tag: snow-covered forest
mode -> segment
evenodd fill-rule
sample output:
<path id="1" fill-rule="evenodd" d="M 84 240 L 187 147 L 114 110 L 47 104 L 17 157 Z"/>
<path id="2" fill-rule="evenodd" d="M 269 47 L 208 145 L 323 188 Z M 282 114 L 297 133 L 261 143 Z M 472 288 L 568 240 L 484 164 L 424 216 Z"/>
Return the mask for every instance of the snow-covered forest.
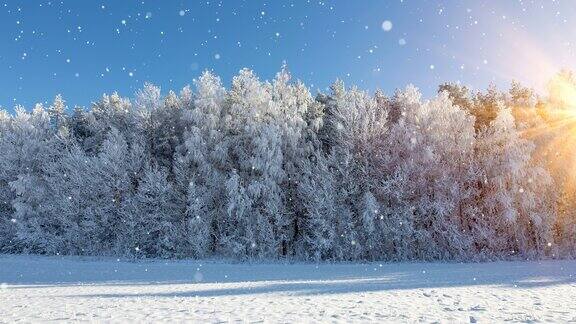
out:
<path id="1" fill-rule="evenodd" d="M 102 96 L 90 109 L 68 107 L 60 95 L 47 108 L 40 104 L 31 109 L 17 107 L 14 114 L 0 111 L 0 251 L 4 253 L 25 253 L 175 258 L 204 258 L 326 260 L 477 260 L 509 258 L 551 258 L 573 256 L 576 249 L 576 217 L 566 195 L 566 169 L 556 175 L 547 162 L 559 152 L 547 152 L 552 130 L 541 136 L 528 136 L 533 129 L 548 129 L 556 121 L 548 112 L 549 107 L 563 106 L 552 96 L 541 96 L 515 82 L 505 93 L 492 87 L 478 93 L 458 84 L 442 84 L 436 97 L 425 100 L 413 85 L 387 95 L 378 90 L 373 94 L 335 81 L 328 93 L 313 94 L 303 83 L 294 81 L 285 68 L 271 81 L 262 81 L 250 70 L 241 70 L 228 87 L 209 71 L 179 93 L 162 91 L 149 83 L 131 100 L 116 94 Z"/>

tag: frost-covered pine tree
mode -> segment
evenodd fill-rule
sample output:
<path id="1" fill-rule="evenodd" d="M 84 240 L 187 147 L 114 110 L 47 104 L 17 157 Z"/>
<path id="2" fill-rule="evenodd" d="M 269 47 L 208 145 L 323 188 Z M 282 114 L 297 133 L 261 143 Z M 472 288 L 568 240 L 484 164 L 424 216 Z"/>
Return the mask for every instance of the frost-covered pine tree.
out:
<path id="1" fill-rule="evenodd" d="M 478 132 L 485 127 L 489 126 L 492 121 L 496 118 L 500 109 L 500 106 L 505 99 L 505 95 L 498 90 L 494 84 L 490 84 L 487 90 L 483 92 L 478 91 L 473 98 L 473 104 L 470 111 L 475 118 L 476 125 L 475 126 Z"/>
<path id="2" fill-rule="evenodd" d="M 226 98 L 226 91 L 221 84 L 220 79 L 209 72 L 205 72 L 196 83 L 197 92 L 191 99 L 192 108 L 185 111 L 182 122 L 186 130 L 184 134 L 183 142 L 175 156 L 175 176 L 176 186 L 185 207 L 185 216 L 184 229 L 190 255 L 201 257 L 208 255 L 218 250 L 222 243 L 220 234 L 226 226 L 225 207 L 226 202 L 224 185 L 228 166 L 228 144 L 225 138 L 225 127 L 223 117 L 224 102 Z"/>
<path id="3" fill-rule="evenodd" d="M 159 166 L 167 170 L 172 171 L 172 165 L 175 149 L 181 143 L 183 134 L 182 115 L 188 103 L 171 90 L 166 97 L 162 98 L 160 88 L 148 83 L 141 90 L 137 92 L 134 106 L 140 126 L 145 134 L 147 141 L 146 146 L 152 159 L 151 163 Z"/>
<path id="4" fill-rule="evenodd" d="M 65 101 L 61 95 L 57 95 L 54 100 L 53 104 L 47 109 L 52 125 L 57 131 L 59 134 L 59 136 L 68 136 L 68 126 Z"/>
<path id="5" fill-rule="evenodd" d="M 384 150 L 381 154 L 381 166 L 376 177 L 385 177 L 379 182 L 384 185 L 377 189 L 377 196 L 382 197 L 384 206 L 389 206 L 382 220 L 383 239 L 381 248 L 387 257 L 403 259 L 437 259 L 462 257 L 467 253 L 470 243 L 465 232 L 468 205 L 473 193 L 469 189 L 475 178 L 472 162 L 474 143 L 474 119 L 459 107 L 453 105 L 447 93 L 443 91 L 437 98 L 421 104 L 419 91 L 413 87 L 408 87 L 405 91 L 396 93 L 390 105 L 399 111 L 397 120 L 392 126 Z"/>
<path id="6" fill-rule="evenodd" d="M 58 249 L 46 251 L 48 253 L 59 253 L 96 255 L 120 253 L 119 246 L 126 246 L 132 237 L 121 230 L 130 220 L 125 214 L 126 206 L 134 205 L 135 186 L 142 176 L 142 172 L 146 158 L 142 144 L 129 145 L 117 129 L 112 129 L 103 141 L 96 156 L 92 156 L 84 152 L 80 147 L 74 146 L 61 158 L 46 165 L 44 178 L 50 185 L 50 190 L 43 204 L 49 215 L 53 215 L 54 221 L 59 227 L 67 229 L 59 236 L 58 245 L 53 247 Z"/>
<path id="7" fill-rule="evenodd" d="M 182 210 L 178 204 L 178 200 L 172 184 L 168 181 L 166 172 L 152 167 L 146 167 L 138 186 L 133 196 L 122 204 L 121 221 L 118 230 L 121 234 L 117 236 L 117 244 L 115 248 L 119 254 L 137 257 L 159 257 L 164 258 L 185 256 L 184 240 L 182 228 L 183 224 Z"/>
<path id="8" fill-rule="evenodd" d="M 345 258 L 341 253 L 335 253 L 334 250 L 338 248 L 337 240 L 337 229 L 335 225 L 339 220 L 335 219 L 337 214 L 336 193 L 337 182 L 334 178 L 324 155 L 320 152 L 316 152 L 314 157 L 307 159 L 302 169 L 302 175 L 298 186 L 300 202 L 305 213 L 304 218 L 300 226 L 300 238 L 298 256 L 302 258 L 315 260 L 332 259 L 339 257 Z"/>
<path id="9" fill-rule="evenodd" d="M 270 122 L 275 124 L 279 128 L 283 159 L 282 166 L 285 176 L 280 187 L 287 220 L 283 222 L 284 226 L 278 230 L 281 235 L 281 248 L 280 255 L 285 256 L 296 252 L 300 231 L 304 220 L 304 211 L 298 198 L 298 185 L 301 180 L 302 170 L 306 159 L 316 150 L 316 139 L 311 128 L 319 117 L 311 115 L 318 108 L 309 91 L 301 81 L 293 82 L 285 63 L 281 70 L 276 76 L 272 83 L 268 85 L 273 104 L 272 109 L 276 110 Z"/>
<path id="10" fill-rule="evenodd" d="M 97 226 L 97 211 L 99 202 L 97 198 L 101 183 L 97 183 L 98 173 L 96 167 L 96 158 L 87 155 L 77 143 L 71 147 L 63 156 L 46 164 L 43 170 L 48 186 L 48 191 L 43 199 L 46 214 L 50 216 L 55 227 L 63 229 L 54 242 L 44 253 L 77 254 L 97 254 L 101 253 L 99 238 L 92 235 Z"/>
<path id="11" fill-rule="evenodd" d="M 476 152 L 476 160 L 482 172 L 480 181 L 478 203 L 480 209 L 473 219 L 472 227 L 474 238 L 480 252 L 502 256 L 519 254 L 527 256 L 544 251 L 545 244 L 553 242 L 552 227 L 555 221 L 555 214 L 550 204 L 552 199 L 549 189 L 552 184 L 550 176 L 543 168 L 532 164 L 531 157 L 535 146 L 528 140 L 523 138 L 517 129 L 510 110 L 501 108 L 496 118 L 485 131 L 481 132 L 478 138 Z"/>
<path id="12" fill-rule="evenodd" d="M 123 238 L 121 233 L 113 228 L 119 228 L 121 223 L 126 221 L 121 212 L 124 205 L 129 203 L 135 193 L 135 185 L 139 183 L 142 176 L 146 160 L 150 158 L 145 152 L 142 139 L 134 139 L 130 145 L 120 132 L 112 128 L 102 145 L 97 157 L 95 167 L 98 173 L 94 180 L 99 188 L 95 207 L 97 214 L 94 220 L 97 225 L 94 232 L 97 241 L 101 242 L 103 251 L 112 250 L 113 246 L 107 246 Z"/>
<path id="13" fill-rule="evenodd" d="M 237 208 L 228 207 L 228 219 L 224 223 L 226 227 L 222 235 L 226 242 L 224 248 L 229 253 L 237 255 L 238 248 L 230 249 L 237 244 L 241 244 L 242 255 L 259 258 L 274 257 L 280 254 L 282 249 L 282 242 L 285 238 L 283 231 L 290 223 L 283 202 L 283 193 L 280 186 L 286 176 L 283 166 L 282 137 L 281 129 L 275 121 L 279 113 L 279 108 L 273 100 L 268 86 L 263 85 L 251 71 L 244 69 L 233 80 L 227 99 L 227 135 L 231 165 L 234 177 L 229 179 L 234 185 L 226 186 L 230 189 L 238 188 L 243 189 L 247 198 L 243 207 L 246 211 L 239 214 Z M 230 242 L 231 237 L 243 237 L 242 242 Z"/>
<path id="14" fill-rule="evenodd" d="M 414 145 L 414 150 L 410 156 L 409 161 L 418 159 L 420 164 L 416 171 L 421 182 L 420 186 L 426 190 L 420 192 L 425 202 L 420 201 L 418 205 L 424 218 L 419 225 L 425 227 L 430 236 L 429 246 L 436 249 L 424 258 L 442 259 L 465 258 L 469 256 L 470 250 L 469 230 L 467 226 L 467 216 L 476 211 L 472 203 L 475 192 L 473 188 L 477 172 L 473 163 L 473 156 L 475 139 L 474 118 L 464 110 L 453 104 L 447 93 L 442 92 L 435 98 L 422 104 L 421 108 L 415 112 L 412 122 L 421 137 L 410 137 L 410 143 Z"/>
<path id="15" fill-rule="evenodd" d="M 117 92 L 110 95 L 103 95 L 100 101 L 94 103 L 90 111 L 91 117 L 86 121 L 90 122 L 91 138 L 86 142 L 93 146 L 87 147 L 87 151 L 93 153 L 98 152 L 102 144 L 107 137 L 110 131 L 114 129 L 122 135 L 128 143 L 132 143 L 142 139 L 147 115 L 140 109 L 135 108 L 129 99 L 123 98 Z"/>
<path id="16" fill-rule="evenodd" d="M 375 171 L 380 186 L 376 188 L 376 194 L 381 200 L 381 204 L 387 208 L 381 215 L 382 219 L 380 223 L 381 233 L 380 249 L 385 258 L 392 259 L 412 259 L 417 258 L 416 254 L 424 243 L 422 237 L 428 233 L 423 229 L 418 229 L 415 223 L 421 218 L 416 209 L 416 200 L 425 196 L 415 191 L 424 189 L 418 184 L 409 181 L 421 181 L 411 174 L 422 168 L 421 161 L 416 160 L 410 155 L 421 154 L 420 149 L 415 146 L 424 142 L 417 137 L 423 136 L 419 131 L 419 127 L 415 123 L 418 119 L 417 114 L 422 109 L 421 94 L 415 86 L 408 86 L 404 91 L 397 90 L 389 104 L 390 118 L 390 132 L 386 138 L 383 150 L 378 156 L 379 160 Z"/>
<path id="17" fill-rule="evenodd" d="M 90 152 L 95 154 L 98 146 L 97 140 L 99 140 L 96 135 L 96 122 L 92 111 L 88 111 L 81 107 L 76 106 L 73 110 L 71 114 L 68 118 L 68 126 L 71 137 L 85 152 Z"/>
<path id="18" fill-rule="evenodd" d="M 57 138 L 48 113 L 39 103 L 32 112 L 26 112 L 23 107 L 18 107 L 12 121 L 10 129 L 2 139 L 1 145 L 3 153 L 0 159 L 0 167 L 4 181 L 9 184 L 13 194 L 11 203 L 14 210 L 13 218 L 17 231 L 17 241 L 23 245 L 28 252 L 40 252 L 55 251 L 63 229 L 53 222 L 55 215 L 46 212 L 46 199 L 49 194 L 48 187 L 49 183 L 43 176 L 44 167 L 50 161 L 56 160 L 63 150 L 62 143 Z"/>
<path id="19" fill-rule="evenodd" d="M 382 139 L 386 131 L 386 111 L 380 109 L 376 101 L 365 93 L 356 89 L 346 90 L 342 82 L 336 82 L 332 87 L 332 93 L 328 96 L 324 96 L 320 99 L 325 105 L 325 112 L 323 126 L 319 131 L 319 137 L 323 139 L 324 150 L 318 152 L 308 164 L 300 190 L 307 215 L 306 225 L 303 229 L 303 239 L 311 250 L 306 254 L 315 258 L 354 259 L 369 254 L 367 246 L 374 246 L 366 232 L 373 228 L 373 218 L 366 217 L 366 208 L 377 210 L 377 201 L 373 200 L 374 206 L 367 206 L 362 198 L 370 194 L 372 184 L 367 170 L 372 160 L 371 144 Z M 315 233 L 317 227 L 322 228 L 323 224 L 332 224 L 329 228 L 321 229 L 319 233 Z M 326 178 L 325 183 L 317 177 Z M 333 206 L 325 206 L 326 202 Z"/>
<path id="20" fill-rule="evenodd" d="M 458 83 L 442 83 L 438 88 L 438 94 L 443 92 L 447 92 L 450 99 L 454 105 L 460 107 L 460 108 L 469 112 L 472 111 L 473 102 L 470 89 L 466 86 Z"/>

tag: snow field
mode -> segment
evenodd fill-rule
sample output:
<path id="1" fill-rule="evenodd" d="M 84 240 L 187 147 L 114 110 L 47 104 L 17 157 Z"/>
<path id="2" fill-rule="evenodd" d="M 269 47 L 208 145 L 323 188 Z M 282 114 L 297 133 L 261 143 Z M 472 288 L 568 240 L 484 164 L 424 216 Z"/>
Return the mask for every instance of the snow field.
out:
<path id="1" fill-rule="evenodd" d="M 0 256 L 0 322 L 92 321 L 101 322 L 262 322 L 267 323 L 290 322 L 304 323 L 329 322 L 477 322 L 563 322 L 576 321 L 576 261 L 502 262 L 475 264 L 435 263 L 299 264 L 237 264 L 218 261 L 165 261 L 159 260 L 134 262 L 112 259 L 64 257 Z"/>

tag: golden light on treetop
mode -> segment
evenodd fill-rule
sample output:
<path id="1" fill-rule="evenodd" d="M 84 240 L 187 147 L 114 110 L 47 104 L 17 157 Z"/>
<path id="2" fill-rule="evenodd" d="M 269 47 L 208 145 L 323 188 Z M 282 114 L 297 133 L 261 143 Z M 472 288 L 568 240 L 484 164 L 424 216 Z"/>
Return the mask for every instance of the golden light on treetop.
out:
<path id="1" fill-rule="evenodd" d="M 568 222 L 572 214 L 570 211 L 576 206 L 576 172 L 573 171 L 576 164 L 576 78 L 572 72 L 567 70 L 562 70 L 547 83 L 546 92 L 546 97 L 539 105 L 539 115 L 543 118 L 540 122 L 524 131 L 524 136 L 537 143 L 533 158 L 540 161 L 554 179 L 557 187 L 557 211 L 560 222 Z"/>

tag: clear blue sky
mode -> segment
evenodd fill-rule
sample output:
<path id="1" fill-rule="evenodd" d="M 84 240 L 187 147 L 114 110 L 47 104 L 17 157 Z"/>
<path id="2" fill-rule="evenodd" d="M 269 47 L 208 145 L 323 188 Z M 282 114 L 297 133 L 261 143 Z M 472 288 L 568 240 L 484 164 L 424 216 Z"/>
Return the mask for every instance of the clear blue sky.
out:
<path id="1" fill-rule="evenodd" d="M 29 107 L 36 102 L 49 102 L 60 92 L 70 105 L 87 106 L 103 94 L 115 91 L 129 97 L 148 80 L 165 90 L 180 90 L 206 69 L 214 70 L 228 84 L 232 76 L 242 67 L 252 68 L 263 79 L 270 79 L 286 60 L 293 75 L 315 90 L 324 89 L 337 78 L 370 90 L 381 88 L 390 94 L 396 88 L 412 83 L 421 88 L 426 96 L 434 94 L 438 82 L 458 81 L 476 88 L 484 88 L 491 82 L 504 87 L 514 78 L 539 88 L 545 81 L 559 67 L 574 68 L 574 47 L 576 43 L 576 8 L 573 1 L 424 1 L 420 0 L 368 1 L 280 1 L 233 0 L 227 1 L 108 1 L 72 0 L 56 1 L 0 0 L 0 106 L 11 110 L 16 103 Z"/>

